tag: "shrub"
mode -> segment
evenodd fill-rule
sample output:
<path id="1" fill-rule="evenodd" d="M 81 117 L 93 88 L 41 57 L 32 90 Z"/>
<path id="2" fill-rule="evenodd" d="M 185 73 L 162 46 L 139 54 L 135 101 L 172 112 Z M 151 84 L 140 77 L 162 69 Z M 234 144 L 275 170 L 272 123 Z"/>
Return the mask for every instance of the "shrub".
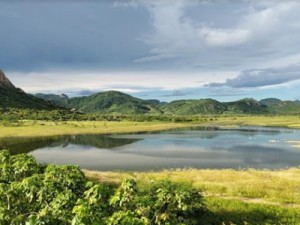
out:
<path id="1" fill-rule="evenodd" d="M 49 165 L 44 168 L 38 164 L 32 156 L 23 154 L 11 156 L 8 151 L 2 150 L 0 153 L 0 225 L 15 225 L 24 224 L 28 225 L 49 224 L 49 225 L 64 224 L 82 225 L 87 224 L 131 224 L 135 225 L 146 224 L 193 224 L 192 216 L 191 212 L 198 207 L 201 200 L 201 195 L 189 185 L 185 184 L 176 184 L 169 181 L 160 181 L 151 185 L 146 189 L 138 188 L 135 180 L 131 179 L 124 180 L 118 188 L 108 184 L 97 183 L 93 181 L 88 180 L 78 166 L 67 166 Z"/>

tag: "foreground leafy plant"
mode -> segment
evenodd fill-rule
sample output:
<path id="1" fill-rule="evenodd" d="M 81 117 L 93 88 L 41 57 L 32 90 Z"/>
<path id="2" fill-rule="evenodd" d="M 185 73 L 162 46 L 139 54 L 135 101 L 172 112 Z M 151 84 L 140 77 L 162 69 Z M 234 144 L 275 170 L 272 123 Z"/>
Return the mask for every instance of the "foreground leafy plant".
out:
<path id="1" fill-rule="evenodd" d="M 15 225 L 19 224 L 34 225 L 47 224 L 51 225 L 62 224 L 84 225 L 89 224 L 131 224 L 135 225 L 144 224 L 193 224 L 193 215 L 191 214 L 197 207 L 201 207 L 201 195 L 189 185 L 183 185 L 172 183 L 168 181 L 158 182 L 149 185 L 148 189 L 139 189 L 136 183 L 133 179 L 124 180 L 118 188 L 111 185 L 103 183 L 98 183 L 88 180 L 78 166 L 64 166 L 50 165 L 46 167 L 39 165 L 33 157 L 29 155 L 23 154 L 11 156 L 8 151 L 2 150 L 0 154 L 0 224 L 7 225 Z"/>

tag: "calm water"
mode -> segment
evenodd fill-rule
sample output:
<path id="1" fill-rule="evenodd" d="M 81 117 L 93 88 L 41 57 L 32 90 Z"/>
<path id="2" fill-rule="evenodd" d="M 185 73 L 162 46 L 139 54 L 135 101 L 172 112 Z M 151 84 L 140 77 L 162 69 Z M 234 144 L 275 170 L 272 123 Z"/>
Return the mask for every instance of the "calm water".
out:
<path id="1" fill-rule="evenodd" d="M 25 152 L 32 154 L 40 163 L 71 164 L 77 164 L 86 169 L 99 170 L 137 170 L 141 171 L 152 170 L 158 170 L 170 168 L 183 168 L 187 167 L 200 168 L 267 168 L 274 169 L 300 166 L 300 148 L 292 147 L 288 141 L 300 141 L 300 130 L 273 128 L 247 127 L 241 127 L 237 129 L 213 129 L 209 130 L 197 129 L 176 130 L 157 133 L 134 134 L 118 135 L 93 135 L 59 136 L 43 138 L 13 138 L 0 140 L 0 148 L 9 148 L 14 154 Z"/>

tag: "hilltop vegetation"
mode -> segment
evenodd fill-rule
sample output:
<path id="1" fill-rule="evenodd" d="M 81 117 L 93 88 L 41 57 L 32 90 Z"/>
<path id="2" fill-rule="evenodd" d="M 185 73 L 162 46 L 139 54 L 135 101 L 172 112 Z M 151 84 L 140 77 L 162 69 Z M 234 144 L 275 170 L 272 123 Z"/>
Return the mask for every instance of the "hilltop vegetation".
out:
<path id="1" fill-rule="evenodd" d="M 254 99 L 248 98 L 232 102 L 221 102 L 211 99 L 176 100 L 169 103 L 163 103 L 158 100 L 142 100 L 120 92 L 112 91 L 98 93 L 90 96 L 72 98 L 67 99 L 58 95 L 36 95 L 46 100 L 51 100 L 54 104 L 86 113 L 110 114 L 111 113 L 127 115 L 137 114 L 164 115 L 186 116 L 201 115 L 206 115 L 235 114 L 240 115 L 244 114 L 257 115 L 267 114 L 272 115 L 295 115 L 300 114 L 300 103 L 297 101 L 282 101 L 278 99 L 265 99 L 258 101 Z"/>
<path id="2" fill-rule="evenodd" d="M 269 112 L 276 115 L 283 115 L 296 114 L 300 114 L 300 102 L 298 101 L 282 101 L 278 99 L 264 99 L 266 100 L 262 100 L 262 104 L 264 104 L 267 106 L 268 112 Z"/>
<path id="3" fill-rule="evenodd" d="M 162 110 L 165 114 L 178 115 L 189 115 L 208 114 L 222 114 L 225 110 L 226 112 L 226 106 L 219 102 L 215 100 L 211 99 L 202 99 L 198 100 L 179 100 L 168 103 L 162 106 Z"/>
<path id="4" fill-rule="evenodd" d="M 70 99 L 65 106 L 68 108 L 74 108 L 80 111 L 89 113 L 100 112 L 106 114 L 112 113 L 129 114 L 127 115 L 134 114 L 156 113 L 160 113 L 156 106 L 150 102 L 142 100 L 120 92 L 114 91 L 104 92 L 95 94 L 90 96 L 82 97 L 78 97 Z"/>

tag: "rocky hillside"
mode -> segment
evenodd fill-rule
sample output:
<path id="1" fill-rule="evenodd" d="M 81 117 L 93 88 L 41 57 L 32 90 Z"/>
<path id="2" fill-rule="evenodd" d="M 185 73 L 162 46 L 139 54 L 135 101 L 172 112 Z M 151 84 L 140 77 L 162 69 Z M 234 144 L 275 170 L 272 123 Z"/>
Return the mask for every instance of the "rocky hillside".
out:
<path id="1" fill-rule="evenodd" d="M 0 100 L 1 98 L 0 104 L 0 108 L 22 108 L 37 109 L 41 109 L 48 110 L 58 108 L 49 102 L 26 93 L 22 90 L 20 88 L 16 88 L 12 83 L 6 76 L 3 71 L 0 70 Z"/>

